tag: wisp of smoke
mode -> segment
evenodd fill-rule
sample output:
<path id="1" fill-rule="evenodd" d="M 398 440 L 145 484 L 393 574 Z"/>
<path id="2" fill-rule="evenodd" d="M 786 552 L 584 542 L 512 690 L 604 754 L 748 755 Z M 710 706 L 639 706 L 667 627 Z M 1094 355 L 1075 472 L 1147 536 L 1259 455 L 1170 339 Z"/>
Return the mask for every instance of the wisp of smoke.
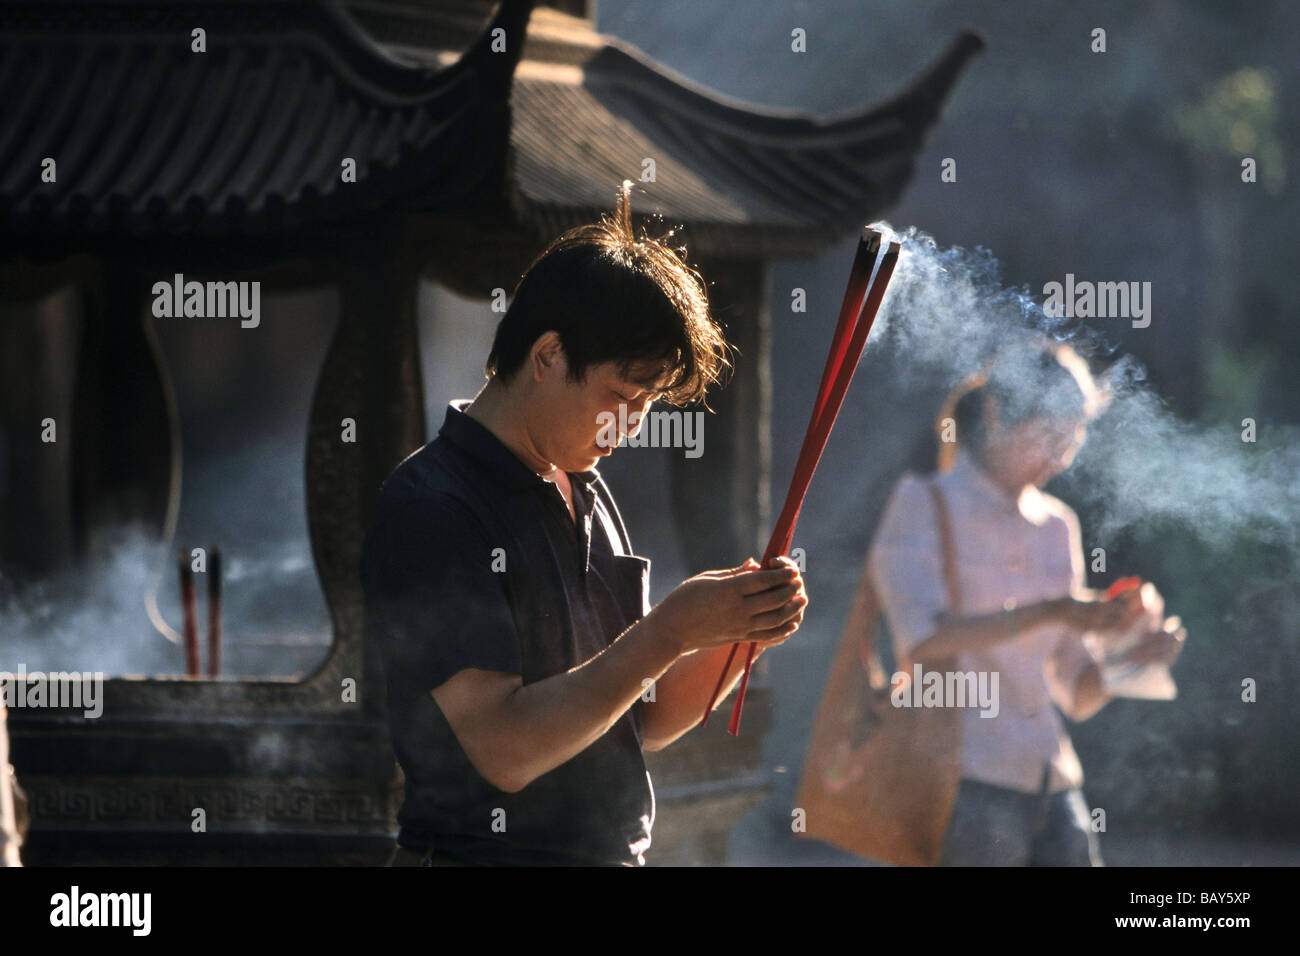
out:
<path id="1" fill-rule="evenodd" d="M 1099 541 L 1149 522 L 1178 522 L 1211 548 L 1228 548 L 1244 534 L 1287 549 L 1295 561 L 1300 510 L 1300 428 L 1278 424 L 1258 431 L 1256 441 L 1243 441 L 1241 422 L 1190 422 L 1179 419 L 1148 384 L 1142 364 L 1131 355 L 1118 355 L 1101 330 L 1076 320 L 1048 316 L 1028 289 L 1003 286 L 998 262 L 987 249 L 941 248 L 932 237 L 913 228 L 894 235 L 904 248 L 869 347 L 888 349 L 886 361 L 900 388 L 939 375 L 956 384 L 1010 345 L 1038 336 L 1069 344 L 1090 360 L 1098 385 L 1110 398 L 1100 415 L 1089 425 L 1088 437 L 1068 475 L 1076 504 L 1086 504 L 1095 523 L 1089 535 Z M 1023 390 L 1025 401 L 1036 401 L 1038 384 L 1028 367 L 1018 381 L 1012 373 L 1011 386 Z"/>
<path id="2" fill-rule="evenodd" d="M 20 663 L 29 670 L 98 671 L 110 675 L 176 675 L 184 673 L 184 649 L 166 638 L 149 621 L 144 598 L 156 582 L 162 618 L 179 631 L 182 618 L 174 557 L 167 555 L 166 544 L 136 524 L 97 529 L 96 559 L 83 570 L 69 570 L 21 589 L 0 575 L 0 670 L 15 670 Z M 228 556 L 223 578 L 226 583 L 222 607 L 226 676 L 295 676 L 313 667 L 329 649 L 330 631 L 306 542 L 265 537 Z M 205 577 L 198 575 L 199 636 L 206 662 L 207 609 Z M 156 578 L 159 560 L 164 562 L 160 581 Z"/>

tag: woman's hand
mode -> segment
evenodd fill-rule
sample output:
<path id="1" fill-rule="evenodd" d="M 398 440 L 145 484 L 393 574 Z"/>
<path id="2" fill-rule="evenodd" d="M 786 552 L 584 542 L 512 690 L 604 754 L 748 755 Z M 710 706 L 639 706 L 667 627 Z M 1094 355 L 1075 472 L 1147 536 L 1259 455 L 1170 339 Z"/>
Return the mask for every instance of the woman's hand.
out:
<path id="1" fill-rule="evenodd" d="M 1177 615 L 1165 619 L 1160 629 L 1148 633 L 1137 646 L 1123 656 L 1124 661 L 1136 665 L 1157 664 L 1169 667 L 1181 653 L 1185 645 L 1186 631 Z"/>
<path id="2" fill-rule="evenodd" d="M 1119 625 L 1102 639 L 1120 641 L 1120 647 L 1130 646 L 1120 654 L 1121 661 L 1135 665 L 1157 664 L 1168 666 L 1179 656 L 1185 643 L 1186 633 L 1178 616 L 1164 617 L 1165 602 L 1152 582 L 1145 582 L 1138 588 L 1123 592 L 1107 603 L 1114 604 L 1125 603 L 1127 613 Z"/>
<path id="3" fill-rule="evenodd" d="M 1113 631 L 1128 627 L 1144 611 L 1141 596 L 1138 590 L 1125 592 L 1110 600 L 1104 599 L 1101 592 L 1088 589 L 1077 594 L 1057 599 L 1054 608 L 1056 619 L 1081 631 Z"/>

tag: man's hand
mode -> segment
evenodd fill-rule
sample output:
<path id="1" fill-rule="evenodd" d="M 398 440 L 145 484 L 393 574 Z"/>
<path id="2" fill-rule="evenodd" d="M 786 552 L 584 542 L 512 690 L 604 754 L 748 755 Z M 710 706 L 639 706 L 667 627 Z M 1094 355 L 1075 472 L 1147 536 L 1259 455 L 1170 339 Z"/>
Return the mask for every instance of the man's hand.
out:
<path id="1" fill-rule="evenodd" d="M 778 644 L 789 638 L 801 623 L 807 600 L 801 573 L 789 557 L 777 557 L 769 569 L 762 569 L 752 557 L 736 568 L 704 572 L 685 581 L 671 592 L 647 617 L 672 645 L 678 655 L 739 642 L 756 642 L 766 646 Z"/>
<path id="2" fill-rule="evenodd" d="M 516 792 L 586 748 L 604 733 L 642 696 L 645 678 L 661 681 L 657 699 L 646 712 L 644 730 L 648 750 L 665 745 L 697 722 L 716 680 L 728 643 L 753 640 L 766 647 L 785 641 L 799 627 L 807 601 L 800 572 L 789 558 L 779 558 L 765 571 L 752 558 L 736 568 L 702 573 L 678 586 L 651 613 L 623 633 L 604 651 L 570 671 L 524 685 L 520 675 L 466 668 L 430 692 L 472 764 L 484 779 L 503 791 Z M 715 654 L 699 653 L 680 663 L 680 655 L 711 648 Z"/>
<path id="3" fill-rule="evenodd" d="M 757 654 L 788 639 L 800 626 L 808 601 L 797 566 L 788 557 L 777 557 L 765 571 L 752 557 L 737 568 L 710 572 L 691 579 L 672 592 L 646 619 L 657 618 L 667 641 L 684 649 L 666 674 L 657 682 L 656 700 L 643 708 L 643 737 L 646 750 L 660 750 L 698 724 L 717 686 L 724 664 L 732 657 L 715 707 L 729 694 L 743 672 L 746 654 L 729 655 L 729 643 L 751 641 L 757 644 Z"/>

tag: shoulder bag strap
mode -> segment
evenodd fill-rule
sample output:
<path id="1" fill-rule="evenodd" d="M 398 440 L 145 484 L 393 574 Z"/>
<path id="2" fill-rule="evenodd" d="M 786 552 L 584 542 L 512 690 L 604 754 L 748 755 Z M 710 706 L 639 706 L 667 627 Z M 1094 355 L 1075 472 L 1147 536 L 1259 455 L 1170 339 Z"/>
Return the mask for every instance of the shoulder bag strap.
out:
<path id="1" fill-rule="evenodd" d="M 866 622 L 862 632 L 861 661 L 869 673 L 872 686 L 883 689 L 888 683 L 875 648 L 875 643 L 879 630 L 879 618 L 883 611 L 872 586 L 868 569 L 864 566 L 859 587 L 851 612 Z M 960 606 L 960 592 L 956 571 L 955 553 L 948 510 L 936 479 L 931 479 L 928 484 L 934 503 L 940 542 L 940 554 L 950 611 L 956 613 Z"/>
<path id="2" fill-rule="evenodd" d="M 935 507 L 941 546 L 941 557 L 946 585 L 950 611 L 955 614 L 960 607 L 960 590 L 957 574 L 950 518 L 946 503 L 935 479 L 931 479 L 929 485 Z"/>

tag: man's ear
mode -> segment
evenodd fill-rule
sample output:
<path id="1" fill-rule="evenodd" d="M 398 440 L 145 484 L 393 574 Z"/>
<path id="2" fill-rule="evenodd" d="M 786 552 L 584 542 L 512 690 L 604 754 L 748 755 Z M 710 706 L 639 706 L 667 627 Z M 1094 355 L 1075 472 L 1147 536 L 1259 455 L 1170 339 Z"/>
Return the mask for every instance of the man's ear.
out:
<path id="1" fill-rule="evenodd" d="M 549 375 L 559 374 L 563 376 L 568 371 L 559 334 L 553 330 L 548 330 L 538 337 L 534 342 L 529 355 L 530 366 L 534 380 L 540 383 Z"/>

